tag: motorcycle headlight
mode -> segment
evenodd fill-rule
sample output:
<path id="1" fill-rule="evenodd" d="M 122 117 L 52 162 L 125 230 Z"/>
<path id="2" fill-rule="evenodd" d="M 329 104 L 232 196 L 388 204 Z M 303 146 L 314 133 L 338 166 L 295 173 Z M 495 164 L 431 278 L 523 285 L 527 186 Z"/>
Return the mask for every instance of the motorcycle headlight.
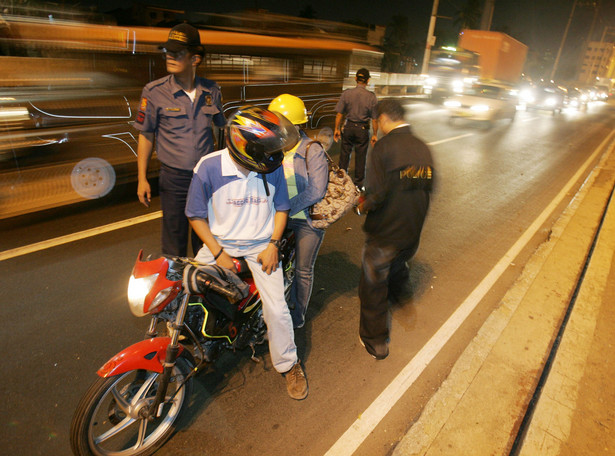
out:
<path id="1" fill-rule="evenodd" d="M 173 285 L 169 287 L 159 291 L 153 300 L 150 306 L 149 311 L 150 313 L 156 311 L 158 307 L 162 304 L 167 301 L 167 299 L 177 290 Z"/>
<path id="2" fill-rule="evenodd" d="M 159 274 L 157 273 L 146 277 L 136 278 L 131 275 L 128 286 L 128 300 L 130 309 L 133 314 L 138 317 L 146 315 L 145 306 L 145 299 L 151 290 Z"/>

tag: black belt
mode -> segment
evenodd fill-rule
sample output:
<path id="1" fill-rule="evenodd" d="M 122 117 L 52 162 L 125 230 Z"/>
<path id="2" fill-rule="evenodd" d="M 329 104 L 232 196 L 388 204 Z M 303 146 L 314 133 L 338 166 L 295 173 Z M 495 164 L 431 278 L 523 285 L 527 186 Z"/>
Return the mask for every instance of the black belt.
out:
<path id="1" fill-rule="evenodd" d="M 369 124 L 369 122 L 361 122 L 347 121 L 347 124 L 351 124 L 350 125 L 359 127 L 368 126 Z"/>
<path id="2" fill-rule="evenodd" d="M 161 162 L 160 164 L 160 168 L 165 170 L 167 172 L 175 175 L 186 176 L 192 176 L 193 174 L 193 170 L 191 169 L 185 170 L 187 169 L 181 169 L 172 167 L 165 164 Z"/>

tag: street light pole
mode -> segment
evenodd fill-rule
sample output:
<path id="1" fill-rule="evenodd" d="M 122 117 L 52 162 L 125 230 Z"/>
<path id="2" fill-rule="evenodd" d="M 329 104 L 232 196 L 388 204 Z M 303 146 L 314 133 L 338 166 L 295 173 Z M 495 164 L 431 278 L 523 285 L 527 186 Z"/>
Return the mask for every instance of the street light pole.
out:
<path id="1" fill-rule="evenodd" d="M 481 19 L 480 29 L 489 31 L 491 27 L 494 10 L 494 6 L 495 0 L 485 0 L 485 5 Z"/>
<path id="2" fill-rule="evenodd" d="M 437 15 L 439 0 L 434 0 L 432 10 L 428 32 L 425 51 L 424 56 L 422 68 L 422 74 L 427 74 L 429 67 L 429 63 L 431 51 L 432 46 L 435 44 L 435 38 L 434 34 L 435 26 Z"/>
<path id="3" fill-rule="evenodd" d="M 553 80 L 557 69 L 563 48 L 572 20 L 577 3 L 578 0 L 575 0 L 567 23 L 557 55 L 554 64 L 550 77 L 550 80 Z"/>

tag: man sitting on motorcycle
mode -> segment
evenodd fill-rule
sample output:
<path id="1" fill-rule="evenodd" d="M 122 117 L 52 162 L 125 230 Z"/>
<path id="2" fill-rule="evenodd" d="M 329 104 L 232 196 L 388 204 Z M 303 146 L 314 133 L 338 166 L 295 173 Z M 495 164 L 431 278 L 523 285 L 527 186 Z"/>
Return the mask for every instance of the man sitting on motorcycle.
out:
<path id="1" fill-rule="evenodd" d="M 285 152 L 295 146 L 299 139 L 296 129 L 284 116 L 256 107 L 243 107 L 230 117 L 226 127 L 227 148 L 204 156 L 196 165 L 187 198 L 186 213 L 194 230 L 204 243 L 195 260 L 204 263 L 215 263 L 219 266 L 235 270 L 231 257 L 245 257 L 262 300 L 264 321 L 267 325 L 269 348 L 274 368 L 286 377 L 288 394 L 294 399 L 301 400 L 308 396 L 308 387 L 306 377 L 297 356 L 292 320 L 285 300 L 283 275 L 279 263 L 278 251 L 290 207 L 287 186 L 281 165 Z"/>

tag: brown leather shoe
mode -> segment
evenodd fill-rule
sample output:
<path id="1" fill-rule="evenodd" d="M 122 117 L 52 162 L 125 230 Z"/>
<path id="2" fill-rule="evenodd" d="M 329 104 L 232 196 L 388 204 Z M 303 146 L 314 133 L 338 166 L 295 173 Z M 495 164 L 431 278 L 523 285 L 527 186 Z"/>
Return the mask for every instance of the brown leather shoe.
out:
<path id="1" fill-rule="evenodd" d="M 296 400 L 301 400 L 306 398 L 308 394 L 308 386 L 306 377 L 304 372 L 300 364 L 300 361 L 297 361 L 295 365 L 285 374 L 287 385 L 287 390 L 290 397 Z"/>

